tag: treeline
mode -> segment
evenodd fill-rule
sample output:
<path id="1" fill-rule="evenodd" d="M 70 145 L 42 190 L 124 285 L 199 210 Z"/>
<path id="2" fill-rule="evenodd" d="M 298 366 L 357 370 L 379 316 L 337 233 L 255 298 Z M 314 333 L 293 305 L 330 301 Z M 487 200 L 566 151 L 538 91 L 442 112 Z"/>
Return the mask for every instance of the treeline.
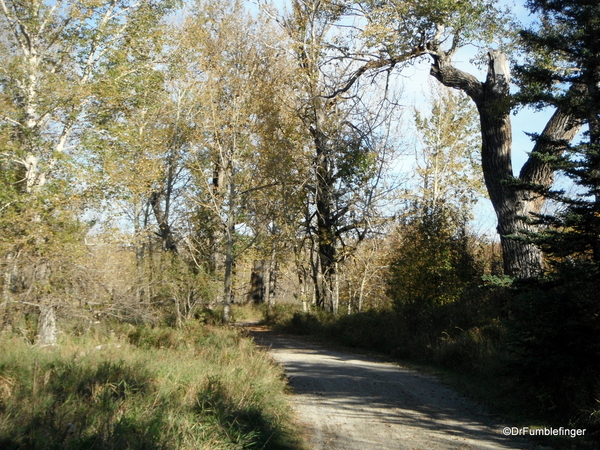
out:
<path id="1" fill-rule="evenodd" d="M 384 96 L 380 84 L 345 98 L 330 96 L 327 79 L 340 78 L 354 65 L 350 60 L 336 62 L 342 72 L 329 74 L 323 66 L 330 30 L 345 11 L 331 4 L 322 12 L 307 4 L 274 22 L 267 12 L 252 14 L 239 2 L 201 2 L 180 5 L 175 2 L 18 2 L 3 2 L 2 22 L 6 31 L 3 45 L 2 100 L 6 107 L 2 125 L 2 313 L 4 329 L 18 328 L 20 318 L 39 317 L 37 334 L 42 342 L 53 343 L 56 338 L 56 315 L 86 314 L 91 320 L 109 316 L 140 322 L 166 316 L 177 325 L 193 317 L 202 307 L 223 305 L 223 320 L 229 321 L 229 308 L 236 291 L 245 260 L 265 261 L 263 272 L 276 284 L 276 267 L 285 262 L 303 293 L 322 308 L 337 310 L 337 269 L 359 242 L 386 223 L 381 207 L 388 189 L 386 176 L 393 147 L 387 126 L 395 116 L 391 101 L 378 102 Z"/>
<path id="2" fill-rule="evenodd" d="M 600 257 L 598 159 L 599 135 L 599 9 L 595 1 L 527 1 L 534 23 L 525 27 L 493 0 L 407 2 L 294 0 L 280 9 L 265 1 L 248 8 L 240 1 L 14 1 L 1 0 L 0 84 L 0 188 L 2 329 L 42 345 L 55 344 L 60 323 L 80 322 L 84 328 L 106 319 L 179 326 L 204 317 L 218 307 L 225 322 L 231 321 L 231 304 L 251 298 L 271 305 L 287 297 L 309 309 L 337 314 L 369 311 L 357 317 L 386 317 L 390 323 L 373 325 L 398 355 L 434 355 L 454 364 L 469 366 L 477 358 L 453 351 L 461 345 L 480 353 L 506 355 L 524 391 L 535 385 L 542 409 L 574 420 L 594 418 L 598 376 L 596 291 Z M 553 110 L 544 130 L 532 130 L 530 155 L 518 174 L 512 170 L 511 114 L 522 107 Z M 428 59 L 435 84 L 425 112 L 402 107 L 401 81 L 417 61 Z M 472 233 L 473 206 L 481 196 L 488 196 L 497 216 L 498 245 Z M 483 81 L 454 63 L 462 48 L 484 49 L 472 58 L 488 71 Z M 410 181 L 397 176 L 398 153 L 409 145 L 417 149 Z M 348 315 L 343 329 L 354 334 L 353 316 Z M 554 183 L 558 175 L 570 179 L 567 189 Z"/>

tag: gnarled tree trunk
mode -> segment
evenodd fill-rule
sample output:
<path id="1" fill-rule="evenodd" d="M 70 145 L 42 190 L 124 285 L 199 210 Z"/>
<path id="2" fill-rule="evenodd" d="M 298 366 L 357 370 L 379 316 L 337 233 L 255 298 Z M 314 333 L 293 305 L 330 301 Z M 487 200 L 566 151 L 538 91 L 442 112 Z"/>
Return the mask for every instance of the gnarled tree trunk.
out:
<path id="1" fill-rule="evenodd" d="M 535 227 L 528 220 L 540 212 L 544 202 L 542 191 L 550 187 L 554 180 L 553 170 L 548 162 L 539 156 L 560 153 L 565 149 L 555 143 L 559 140 L 567 142 L 573 139 L 579 128 L 572 117 L 560 110 L 556 111 L 550 120 L 518 177 L 514 177 L 511 160 L 512 140 L 510 114 L 511 110 L 509 86 L 510 76 L 505 57 L 501 52 L 489 52 L 488 74 L 485 82 L 480 82 L 473 76 L 454 67 L 451 61 L 451 55 L 440 50 L 431 51 L 434 60 L 430 73 L 446 86 L 459 89 L 466 93 L 476 104 L 480 118 L 482 142 L 482 168 L 486 185 L 498 222 L 497 228 L 501 241 L 505 273 L 518 278 L 528 278 L 538 276 L 543 268 L 543 255 L 540 249 L 523 238 L 529 232 L 535 231 Z"/>

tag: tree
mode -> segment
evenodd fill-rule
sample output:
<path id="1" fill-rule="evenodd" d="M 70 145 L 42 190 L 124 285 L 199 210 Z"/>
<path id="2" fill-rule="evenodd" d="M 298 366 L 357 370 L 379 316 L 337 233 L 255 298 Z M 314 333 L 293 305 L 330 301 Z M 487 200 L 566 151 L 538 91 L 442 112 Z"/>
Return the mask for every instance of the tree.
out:
<path id="1" fill-rule="evenodd" d="M 51 175 L 82 117 L 94 94 L 92 88 L 113 75 L 112 69 L 129 47 L 143 43 L 143 33 L 151 30 L 169 8 L 169 1 L 158 5 L 148 1 L 131 4 L 114 0 L 98 2 L 80 1 L 43 2 L 39 0 L 25 3 L 1 1 L 2 20 L 9 31 L 5 36 L 3 82 L 4 93 L 12 98 L 14 117 L 4 116 L 4 122 L 14 129 L 13 139 L 20 151 L 18 163 L 24 172 L 23 191 L 31 193 L 43 186 Z"/>
<path id="2" fill-rule="evenodd" d="M 76 144 L 86 123 L 85 114 L 102 83 L 114 75 L 113 69 L 127 62 L 119 58 L 128 50 L 143 42 L 171 6 L 171 2 L 157 2 L 149 1 L 133 2 L 113 0 L 101 1 L 35 1 L 21 2 L 2 0 L 0 4 L 1 19 L 5 31 L 1 45 L 2 65 L 0 80 L 3 98 L 10 106 L 2 117 L 2 128 L 10 137 L 3 147 L 3 164 L 12 176 L 5 178 L 7 191 L 11 193 L 10 208 L 13 213 L 12 225 L 21 224 L 15 231 L 18 238 L 6 248 L 9 259 L 15 260 L 16 256 L 24 253 L 20 244 L 27 242 L 29 252 L 37 257 L 39 262 L 36 267 L 37 284 L 42 285 L 48 280 L 42 274 L 51 272 L 50 259 L 43 253 L 44 245 L 56 239 L 59 223 L 67 224 L 73 207 L 64 198 L 77 199 L 65 190 L 70 181 L 76 181 L 68 163 L 75 154 L 71 145 Z M 52 324 L 57 301 L 37 299 L 46 320 L 41 321 L 40 342 L 52 344 L 55 339 L 55 332 L 44 333 L 43 323 Z"/>
<path id="3" fill-rule="evenodd" d="M 470 244 L 470 239 L 464 229 L 457 229 L 450 210 L 439 203 L 434 209 L 424 209 L 416 212 L 399 226 L 397 243 L 394 249 L 390 267 L 389 294 L 397 307 L 402 308 L 408 305 L 417 315 L 430 313 L 438 306 L 452 303 L 459 299 L 465 289 L 475 281 L 479 273 Z"/>
<path id="4" fill-rule="evenodd" d="M 393 249 L 390 244 L 393 238 L 389 238 L 392 233 L 387 234 L 379 233 L 365 239 L 341 267 L 343 271 L 342 276 L 345 286 L 345 294 L 347 302 L 347 310 L 348 314 L 370 310 L 381 310 L 389 307 L 389 298 L 385 293 L 389 272 L 389 263 Z"/>
<path id="5" fill-rule="evenodd" d="M 545 199 L 539 192 L 541 187 L 550 187 L 554 179 L 553 172 L 543 155 L 561 153 L 564 149 L 564 145 L 549 144 L 549 142 L 569 142 L 575 135 L 578 128 L 573 116 L 560 109 L 551 117 L 529 157 L 517 177 L 513 173 L 511 158 L 512 144 L 510 115 L 511 111 L 509 86 L 510 80 L 506 58 L 502 53 L 494 51 L 489 53 L 488 75 L 485 82 L 481 83 L 473 76 L 454 67 L 451 62 L 451 55 L 438 48 L 430 53 L 433 57 L 432 74 L 446 86 L 461 89 L 475 102 L 480 116 L 482 139 L 481 155 L 483 172 L 488 193 L 497 216 L 499 233 L 502 247 L 505 273 L 518 278 L 528 278 L 540 275 L 543 267 L 543 258 L 541 249 L 522 237 L 535 229 L 530 220 L 541 211 Z"/>
<path id="6" fill-rule="evenodd" d="M 378 57 L 373 57 L 351 76 L 342 92 L 349 87 L 364 73 L 383 67 L 401 66 L 416 58 L 429 55 L 432 60 L 431 75 L 445 86 L 461 90 L 475 103 L 479 114 L 482 141 L 481 158 L 485 183 L 498 219 L 498 230 L 503 251 L 504 269 L 507 274 L 521 278 L 533 277 L 539 274 L 543 265 L 542 251 L 526 239 L 518 239 L 535 227 L 528 220 L 541 209 L 545 199 L 539 192 L 541 186 L 550 186 L 553 181 L 553 172 L 544 155 L 554 155 L 564 150 L 564 145 L 557 146 L 555 142 L 567 142 L 574 138 L 578 128 L 576 119 L 566 111 L 559 108 L 549 121 L 518 176 L 513 175 L 511 159 L 512 148 L 510 115 L 512 108 L 510 89 L 511 79 L 505 54 L 500 49 L 487 51 L 488 73 L 484 83 L 471 74 L 457 68 L 452 61 L 459 47 L 471 42 L 488 45 L 496 39 L 501 42 L 511 34 L 506 26 L 506 14 L 496 8 L 494 1 L 460 2 L 360 2 L 368 23 L 364 35 Z"/>
<path id="7" fill-rule="evenodd" d="M 101 192 L 102 202 L 96 207 L 102 210 L 102 222 L 97 226 L 114 223 L 131 234 L 128 240 L 136 254 L 137 276 L 133 285 L 140 305 L 158 297 L 158 281 L 163 273 L 172 271 L 173 266 L 183 270 L 186 263 L 193 279 L 201 270 L 180 248 L 186 212 L 185 197 L 190 177 L 188 165 L 191 157 L 191 149 L 198 132 L 194 124 L 197 113 L 196 99 L 171 50 L 175 44 L 171 26 L 164 25 L 153 30 L 152 38 L 123 53 L 122 59 L 128 64 L 113 68 L 114 76 L 104 82 L 90 106 L 87 115 L 90 126 L 81 143 L 87 149 L 88 182 Z M 187 297 L 194 299 L 193 288 Z"/>
<path id="8" fill-rule="evenodd" d="M 579 142 L 571 143 L 534 134 L 536 146 L 545 145 L 565 150 L 540 155 L 551 169 L 563 172 L 573 183 L 570 191 L 544 185 L 540 192 L 556 201 L 556 212 L 537 217 L 540 229 L 528 236 L 548 253 L 550 263 L 543 278 L 520 289 L 520 296 L 516 298 L 511 326 L 513 337 L 512 348 L 519 357 L 515 366 L 525 390 L 535 387 L 537 400 L 545 410 L 585 426 L 592 421 L 590 411 L 596 411 L 600 374 L 600 309 L 598 300 L 600 257 L 600 4 L 591 0 L 531 0 L 526 4 L 539 20 L 519 34 L 529 57 L 517 69 L 522 87 L 518 100 L 535 108 L 554 107 L 573 118 L 576 125 L 581 124 L 582 131 Z"/>
<path id="9" fill-rule="evenodd" d="M 429 101 L 430 111 L 426 115 L 415 109 L 415 123 L 419 145 L 416 151 L 417 166 L 414 172 L 417 178 L 416 197 L 414 202 L 435 209 L 437 205 L 442 205 L 452 211 L 457 226 L 465 226 L 472 217 L 472 205 L 477 201 L 477 197 L 484 193 L 483 182 L 481 175 L 481 164 L 478 153 L 481 144 L 477 113 L 470 103 L 468 98 L 461 93 L 457 93 L 438 85 L 433 87 Z"/>
<path id="10" fill-rule="evenodd" d="M 295 189 L 299 169 L 292 151 L 293 126 L 284 123 L 286 98 L 282 95 L 287 91 L 287 61 L 277 49 L 275 43 L 279 38 L 242 8 L 241 1 L 231 1 L 225 5 L 221 2 L 200 2 L 198 10 L 185 25 L 185 44 L 186 58 L 193 54 L 195 75 L 198 79 L 197 106 L 200 112 L 195 125 L 201 130 L 195 144 L 195 157 L 190 165 L 194 185 L 192 199 L 197 220 L 195 242 L 206 247 L 212 271 L 223 277 L 223 321 L 229 321 L 229 309 L 233 299 L 233 285 L 235 264 L 238 257 L 271 230 L 284 227 L 277 223 L 290 208 L 283 207 L 285 196 Z M 269 215 L 278 208 L 264 200 L 279 198 L 278 204 L 282 214 Z"/>
<path id="11" fill-rule="evenodd" d="M 345 78 L 354 65 L 352 61 L 343 62 L 344 51 L 352 45 L 352 36 L 344 36 L 335 30 L 346 11 L 346 6 L 335 2 L 323 2 L 307 0 L 292 1 L 292 11 L 288 16 L 278 20 L 290 39 L 296 66 L 298 95 L 296 110 L 312 153 L 308 163 L 311 171 L 309 182 L 305 184 L 306 204 L 304 224 L 310 247 L 310 271 L 298 270 L 304 280 L 307 271 L 313 280 L 315 302 L 319 308 L 337 312 L 339 287 L 337 276 L 338 264 L 352 252 L 352 248 L 366 237 L 375 225 L 379 195 L 378 191 L 390 150 L 385 133 L 379 133 L 379 127 L 384 127 L 390 117 L 389 103 L 380 102 L 377 109 L 368 104 L 369 94 L 355 90 L 344 96 L 338 94 Z"/>
<path id="12" fill-rule="evenodd" d="M 547 185 L 545 193 L 561 203 L 558 215 L 541 217 L 541 223 L 551 226 L 533 239 L 551 254 L 561 258 L 569 256 L 581 259 L 588 257 L 596 264 L 600 263 L 600 69 L 600 8 L 595 1 L 528 1 L 528 7 L 541 18 L 537 27 L 523 30 L 521 36 L 529 56 L 527 63 L 518 67 L 521 82 L 523 86 L 520 97 L 521 101 L 539 108 L 551 106 L 568 112 L 575 122 L 584 126 L 583 140 L 577 144 L 568 146 L 564 153 L 545 155 L 551 167 L 566 174 L 579 188 L 575 196 L 567 194 L 563 191 L 549 190 Z M 545 144 L 565 147 L 565 143 L 553 139 Z M 539 146 L 548 138 L 543 136 L 534 136 Z"/>
<path id="13" fill-rule="evenodd" d="M 465 289 L 472 284 L 478 273 L 468 227 L 477 193 L 483 190 L 480 167 L 477 156 L 479 136 L 476 112 L 464 94 L 437 87 L 429 101 L 429 112 L 415 112 L 416 130 L 422 141 L 417 153 L 417 184 L 414 188 L 414 195 L 396 234 L 396 244 L 391 257 L 389 294 L 398 308 L 409 308 L 419 316 L 431 314 L 437 306 L 451 303 L 459 299 Z"/>

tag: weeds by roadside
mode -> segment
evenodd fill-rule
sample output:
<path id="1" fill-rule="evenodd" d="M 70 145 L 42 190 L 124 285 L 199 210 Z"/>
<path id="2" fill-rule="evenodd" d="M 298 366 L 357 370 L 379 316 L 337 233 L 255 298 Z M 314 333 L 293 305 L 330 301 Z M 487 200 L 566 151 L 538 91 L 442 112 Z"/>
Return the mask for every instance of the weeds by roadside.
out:
<path id="1" fill-rule="evenodd" d="M 65 337 L 57 349 L 35 348 L 18 338 L 2 336 L 0 359 L 0 448 L 7 450 L 82 450 L 127 449 L 131 450 L 262 449 L 299 449 L 301 444 L 295 438 L 290 412 L 284 396 L 283 374 L 264 353 L 233 329 L 217 327 L 190 326 L 183 329 L 139 327 L 121 324 L 76 338 Z"/>

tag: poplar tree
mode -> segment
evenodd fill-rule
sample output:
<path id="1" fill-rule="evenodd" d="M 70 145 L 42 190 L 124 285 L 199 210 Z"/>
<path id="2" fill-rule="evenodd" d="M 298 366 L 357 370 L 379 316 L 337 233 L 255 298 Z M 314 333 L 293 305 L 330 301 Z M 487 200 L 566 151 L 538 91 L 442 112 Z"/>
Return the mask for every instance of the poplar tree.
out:
<path id="1" fill-rule="evenodd" d="M 417 185 L 415 191 L 417 197 L 414 202 L 435 211 L 438 205 L 452 210 L 455 223 L 459 226 L 463 226 L 473 218 L 472 208 L 478 197 L 484 194 L 483 178 L 481 174 L 481 162 L 479 152 L 481 142 L 477 112 L 465 95 L 459 92 L 454 92 L 440 85 L 433 85 L 428 103 L 431 110 L 424 113 L 415 109 L 415 122 L 417 134 L 416 165 L 415 173 Z"/>
<path id="2" fill-rule="evenodd" d="M 421 318 L 434 313 L 436 306 L 452 303 L 458 299 L 466 287 L 473 283 L 478 272 L 470 246 L 469 221 L 472 217 L 472 209 L 478 194 L 484 192 L 478 155 L 479 145 L 479 132 L 476 112 L 464 94 L 453 92 L 438 86 L 432 94 L 428 106 L 429 111 L 415 113 L 416 131 L 422 141 L 417 153 L 416 181 L 408 211 L 396 234 L 396 244 L 391 257 L 391 274 L 389 282 L 389 295 L 398 308 L 407 308 Z"/>
<path id="3" fill-rule="evenodd" d="M 2 219 L 7 221 L 12 234 L 4 237 L 3 248 L 7 265 L 5 271 L 5 294 L 20 290 L 14 281 L 20 278 L 35 295 L 28 303 L 39 306 L 41 312 L 39 324 L 40 344 L 53 344 L 56 338 L 55 312 L 62 294 L 54 291 L 50 276 L 61 271 L 60 264 L 53 262 L 52 257 L 69 254 L 56 245 L 63 230 L 64 243 L 70 241 L 76 233 L 75 216 L 84 206 L 78 203 L 84 183 L 74 167 L 86 156 L 77 153 L 81 135 L 89 123 L 85 118 L 103 83 L 115 76 L 123 76 L 136 71 L 136 66 L 120 72 L 118 68 L 128 64 L 124 54 L 145 42 L 173 2 L 111 0 L 99 1 L 93 0 L 21 1 L 1 0 L 0 17 L 4 30 L 0 51 L 1 58 L 0 83 L 3 100 L 8 107 L 0 118 L 0 126 L 7 139 L 2 146 L 2 167 L 8 174 L 3 180 L 8 202 L 2 205 Z M 25 254 L 36 261 L 25 276 Z M 4 302 L 9 305 L 13 300 L 5 295 Z"/>
<path id="4" fill-rule="evenodd" d="M 198 115 L 194 123 L 200 132 L 193 144 L 194 153 L 189 165 L 193 183 L 189 197 L 193 212 L 190 236 L 201 258 L 222 283 L 221 300 L 224 322 L 230 321 L 230 306 L 234 299 L 235 267 L 239 257 L 250 247 L 256 247 L 269 229 L 284 229 L 281 218 L 295 206 L 293 199 L 303 169 L 296 162 L 294 135 L 294 123 L 284 123 L 289 118 L 285 110 L 287 99 L 284 94 L 288 91 L 288 59 L 278 51 L 276 35 L 244 9 L 241 1 L 233 0 L 227 3 L 212 1 L 198 1 L 196 12 L 186 20 L 181 50 L 190 63 L 188 69 L 191 77 L 197 80 L 196 96 Z"/>
<path id="5" fill-rule="evenodd" d="M 378 96 L 381 92 L 358 89 L 359 83 L 354 83 L 346 88 L 346 79 L 356 68 L 355 63 L 346 57 L 360 41 L 339 31 L 349 11 L 348 5 L 331 1 L 293 0 L 290 13 L 278 20 L 289 38 L 295 65 L 296 82 L 295 101 L 296 115 L 300 121 L 310 154 L 306 163 L 310 169 L 309 178 L 304 186 L 306 207 L 303 226 L 308 247 L 310 270 L 298 270 L 304 280 L 308 271 L 314 290 L 314 301 L 319 308 L 337 312 L 339 304 L 338 266 L 373 229 L 378 221 L 380 192 L 385 166 L 391 152 L 386 133 L 379 131 L 390 123 L 390 104 L 384 101 L 375 106 L 369 103 L 369 96 Z"/>

